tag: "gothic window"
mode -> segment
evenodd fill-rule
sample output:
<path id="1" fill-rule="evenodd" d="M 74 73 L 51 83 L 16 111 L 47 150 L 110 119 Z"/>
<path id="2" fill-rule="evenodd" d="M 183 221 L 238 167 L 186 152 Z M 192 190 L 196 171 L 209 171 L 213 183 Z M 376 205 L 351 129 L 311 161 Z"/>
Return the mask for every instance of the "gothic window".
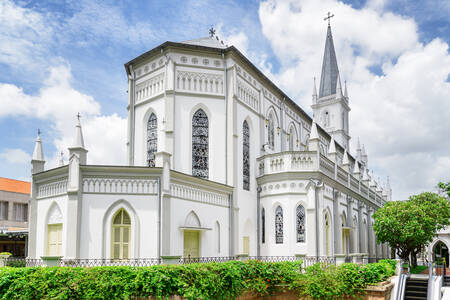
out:
<path id="1" fill-rule="evenodd" d="M 262 208 L 261 217 L 262 231 L 261 229 L 262 233 L 261 233 L 262 235 L 262 243 L 265 243 L 265 210 L 266 209 Z"/>
<path id="2" fill-rule="evenodd" d="M 289 151 L 293 151 L 294 149 L 294 129 L 291 125 L 291 127 L 289 131 Z"/>
<path id="3" fill-rule="evenodd" d="M 157 119 L 156 114 L 152 113 L 149 118 L 147 124 L 147 165 L 150 167 L 155 167 L 155 154 L 157 151 Z"/>
<path id="4" fill-rule="evenodd" d="M 274 147 L 274 121 L 273 114 L 271 113 L 269 114 L 268 123 L 268 141 L 269 147 L 273 149 Z"/>
<path id="5" fill-rule="evenodd" d="M 275 211 L 275 238 L 276 244 L 282 244 L 283 242 L 283 212 L 281 206 L 278 206 Z"/>
<path id="6" fill-rule="evenodd" d="M 193 116 L 192 123 L 192 175 L 203 178 L 208 178 L 209 166 L 208 160 L 209 154 L 208 147 L 209 149 L 209 129 L 208 118 L 206 114 L 202 109 L 198 109 Z"/>
<path id="7" fill-rule="evenodd" d="M 296 209 L 296 226 L 297 238 L 297 242 L 305 242 L 305 210 L 303 206 L 302 205 L 298 205 Z"/>
<path id="8" fill-rule="evenodd" d="M 247 121 L 244 121 L 243 126 L 243 189 L 245 190 L 249 190 L 250 182 L 250 167 L 249 146 L 250 148 L 249 141 L 249 127 Z"/>
<path id="9" fill-rule="evenodd" d="M 116 259 L 128 259 L 130 256 L 130 251 L 131 229 L 131 220 L 129 215 L 124 209 L 120 209 L 113 217 L 111 236 L 112 235 L 111 241 L 112 240 L 111 258 Z"/>

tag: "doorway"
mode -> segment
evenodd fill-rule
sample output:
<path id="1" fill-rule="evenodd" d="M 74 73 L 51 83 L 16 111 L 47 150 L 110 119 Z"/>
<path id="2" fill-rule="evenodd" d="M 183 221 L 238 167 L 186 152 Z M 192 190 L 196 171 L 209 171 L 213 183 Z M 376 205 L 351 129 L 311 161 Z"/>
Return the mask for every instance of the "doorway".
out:
<path id="1" fill-rule="evenodd" d="M 448 268 L 449 264 L 449 250 L 447 246 L 442 241 L 438 241 L 433 248 L 433 261 L 437 262 L 441 265 L 441 261 L 445 260 L 445 263 Z"/>
<path id="2" fill-rule="evenodd" d="M 184 257 L 187 258 L 195 258 L 200 257 L 200 232 L 198 231 L 191 231 L 185 230 L 184 233 Z"/>

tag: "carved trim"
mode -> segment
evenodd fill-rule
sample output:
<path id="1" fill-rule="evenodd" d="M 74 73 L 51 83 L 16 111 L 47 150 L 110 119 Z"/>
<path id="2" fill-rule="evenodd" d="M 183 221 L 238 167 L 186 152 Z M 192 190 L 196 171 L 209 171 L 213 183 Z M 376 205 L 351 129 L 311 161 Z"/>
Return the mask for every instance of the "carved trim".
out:
<path id="1" fill-rule="evenodd" d="M 185 185 L 179 184 L 171 184 L 170 187 L 172 197 L 181 199 L 194 201 L 204 203 L 215 205 L 229 207 L 229 202 L 228 197 L 225 193 L 212 192 L 203 190 Z"/>
<path id="2" fill-rule="evenodd" d="M 59 195 L 64 194 L 67 192 L 67 185 L 68 179 L 67 177 L 63 178 L 63 179 L 42 184 L 39 184 L 38 187 L 37 199 L 55 196 Z"/>
<path id="3" fill-rule="evenodd" d="M 185 71 L 177 71 L 176 82 L 177 90 L 188 91 L 192 91 L 201 93 L 220 94 L 224 94 L 224 86 L 223 75 L 204 73 L 193 72 Z"/>
<path id="4" fill-rule="evenodd" d="M 259 97 L 257 92 L 256 92 L 251 88 L 245 85 L 242 81 L 238 80 L 237 83 L 237 95 L 238 99 L 245 103 L 257 112 L 258 112 L 259 104 Z"/>
<path id="5" fill-rule="evenodd" d="M 157 180 L 153 180 L 138 178 L 111 178 L 91 177 L 83 178 L 83 193 L 95 193 L 128 194 L 157 194 L 158 190 L 158 184 Z"/>
<path id="6" fill-rule="evenodd" d="M 140 83 L 136 85 L 136 100 L 139 101 L 143 100 L 163 92 L 164 90 L 164 73 L 161 73 L 157 75 Z"/>

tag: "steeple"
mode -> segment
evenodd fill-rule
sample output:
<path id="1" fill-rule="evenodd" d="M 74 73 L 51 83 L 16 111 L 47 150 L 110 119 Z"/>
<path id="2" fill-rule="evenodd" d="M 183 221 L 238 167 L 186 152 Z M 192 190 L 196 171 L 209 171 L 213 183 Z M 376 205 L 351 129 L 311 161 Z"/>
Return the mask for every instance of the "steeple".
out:
<path id="1" fill-rule="evenodd" d="M 32 174 L 38 173 L 44 171 L 45 161 L 43 152 L 42 143 L 40 136 L 40 131 L 38 128 L 38 134 L 35 143 L 35 145 L 31 162 L 32 166 Z"/>
<path id="2" fill-rule="evenodd" d="M 75 135 L 74 139 L 73 144 L 69 149 L 69 162 L 74 154 L 78 156 L 79 162 L 79 163 L 83 165 L 86 164 L 87 160 L 87 152 L 88 152 L 85 148 L 81 125 L 80 120 L 80 115 L 78 112 L 77 117 L 77 122 Z"/>
<path id="3" fill-rule="evenodd" d="M 331 95 L 336 94 L 336 89 L 338 78 L 339 71 L 338 68 L 335 51 L 331 30 L 331 26 L 328 24 L 326 39 L 325 48 L 323 59 L 321 76 L 319 94 L 319 98 L 324 97 Z"/>
<path id="4" fill-rule="evenodd" d="M 344 82 L 344 97 L 347 98 L 348 98 L 348 93 L 347 89 L 346 80 Z"/>
<path id="5" fill-rule="evenodd" d="M 342 89 L 341 81 L 340 78 L 339 73 L 337 77 L 336 92 L 336 99 L 340 99 L 343 98 Z"/>

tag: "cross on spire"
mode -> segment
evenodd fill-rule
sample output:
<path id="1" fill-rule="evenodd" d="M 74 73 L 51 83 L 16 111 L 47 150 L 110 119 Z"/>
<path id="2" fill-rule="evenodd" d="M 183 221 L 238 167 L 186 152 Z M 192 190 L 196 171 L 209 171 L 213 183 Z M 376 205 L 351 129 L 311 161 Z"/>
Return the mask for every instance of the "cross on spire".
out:
<path id="1" fill-rule="evenodd" d="M 38 127 L 38 132 L 37 130 L 39 136 L 41 133 L 40 129 Z"/>
<path id="2" fill-rule="evenodd" d="M 331 14 L 329 11 L 327 14 L 327 17 L 324 18 L 324 20 L 328 20 L 328 26 L 330 26 L 330 20 L 333 16 L 334 18 L 334 14 Z"/>
<path id="3" fill-rule="evenodd" d="M 209 33 L 210 37 L 214 37 L 214 36 L 216 32 L 217 31 L 213 28 L 212 24 L 210 30 L 209 28 Z"/>
<path id="4" fill-rule="evenodd" d="M 78 111 L 77 116 L 78 122 L 80 120 L 81 116 L 79 112 Z"/>

